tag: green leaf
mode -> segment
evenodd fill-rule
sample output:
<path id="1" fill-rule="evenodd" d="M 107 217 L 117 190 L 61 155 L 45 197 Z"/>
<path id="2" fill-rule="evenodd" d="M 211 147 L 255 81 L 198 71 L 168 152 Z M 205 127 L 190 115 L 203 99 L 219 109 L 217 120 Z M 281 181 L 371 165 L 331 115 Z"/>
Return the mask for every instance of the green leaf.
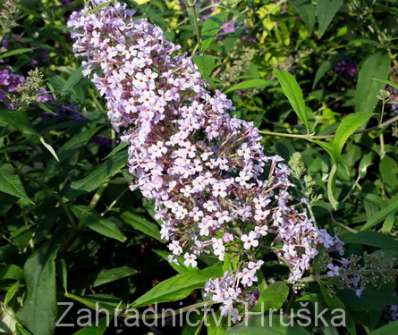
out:
<path id="1" fill-rule="evenodd" d="M 346 243 L 355 244 L 365 245 L 382 249 L 398 252 L 398 238 L 386 235 L 381 233 L 370 231 L 355 233 L 346 233 L 341 235 L 341 239 Z"/>
<path id="2" fill-rule="evenodd" d="M 322 62 L 317 71 L 315 75 L 313 86 L 313 89 L 318 83 L 324 76 L 332 67 L 332 64 L 330 60 L 325 60 L 327 61 Z"/>
<path id="3" fill-rule="evenodd" d="M 276 310 L 280 309 L 287 298 L 289 293 L 289 288 L 286 283 L 282 282 L 275 282 L 264 289 L 260 288 L 260 296 L 256 306 L 256 311 L 267 311 L 271 309 L 275 309 Z"/>
<path id="4" fill-rule="evenodd" d="M 95 14 L 99 12 L 103 9 L 112 4 L 113 2 L 114 4 L 114 0 L 110 0 L 108 1 L 100 2 L 99 4 L 95 6 L 90 10 L 90 14 Z"/>
<path id="5" fill-rule="evenodd" d="M 336 328 L 332 327 L 325 327 L 323 330 L 323 335 L 339 335 L 339 334 Z"/>
<path id="6" fill-rule="evenodd" d="M 329 173 L 327 184 L 327 193 L 328 199 L 333 209 L 337 209 L 338 203 L 337 199 L 335 197 L 334 193 L 336 174 L 338 165 L 341 160 L 341 155 L 338 151 L 335 144 L 333 146 L 333 142 L 329 143 L 315 140 L 311 141 L 317 144 L 323 148 L 329 155 L 332 161 L 332 166 Z"/>
<path id="7" fill-rule="evenodd" d="M 386 80 L 388 76 L 390 65 L 390 61 L 389 56 L 385 53 L 379 52 L 370 56 L 365 60 L 360 69 L 355 95 L 355 111 L 358 113 L 364 113 L 370 115 L 373 113 L 378 101 L 377 96 L 380 90 L 384 87 L 383 83 L 374 79 Z"/>
<path id="8" fill-rule="evenodd" d="M 371 216 L 367 221 L 365 225 L 362 226 L 361 231 L 369 230 L 371 228 L 381 222 L 389 215 L 398 211 L 398 195 L 394 196 L 394 197 L 387 201 L 385 201 L 385 203 L 380 210 L 373 214 Z"/>
<path id="9" fill-rule="evenodd" d="M 201 38 L 202 40 L 200 44 L 200 48 L 202 52 L 205 52 L 216 40 L 216 38 L 225 18 L 226 14 L 226 12 L 221 12 L 221 13 L 215 16 L 210 16 L 202 25 L 201 34 Z"/>
<path id="10" fill-rule="evenodd" d="M 132 307 L 142 307 L 150 304 L 176 301 L 181 300 L 189 296 L 194 289 L 202 288 L 204 285 L 210 278 L 223 276 L 222 266 L 217 265 L 201 270 L 183 273 L 179 274 L 161 282 L 146 293 L 133 302 Z"/>
<path id="11" fill-rule="evenodd" d="M 339 309 L 347 311 L 346 312 L 346 319 L 347 326 L 346 324 L 347 329 L 350 334 L 356 334 L 355 325 L 355 324 L 348 314 L 348 312 L 344 304 L 337 295 L 328 288 L 321 284 L 320 285 L 320 289 L 322 297 L 326 304 L 329 308 L 331 310 L 335 310 Z"/>
<path id="12" fill-rule="evenodd" d="M 0 112 L 0 122 L 5 123 L 3 124 L 8 125 L 18 130 L 22 133 L 26 135 L 35 135 L 40 136 L 37 132 L 32 126 L 27 116 L 23 111 L 9 110 L 1 109 Z"/>
<path id="13" fill-rule="evenodd" d="M 2 122 L 9 126 L 18 130 L 23 134 L 29 136 L 33 135 L 38 137 L 40 141 L 43 145 L 51 154 L 57 161 L 59 161 L 58 157 L 55 151 L 51 145 L 47 143 L 41 135 L 34 129 L 29 120 L 25 112 L 21 111 L 0 110 L 0 122 Z"/>
<path id="14" fill-rule="evenodd" d="M 85 129 L 84 129 L 70 139 L 58 150 L 59 156 L 61 160 L 65 160 L 67 159 L 72 155 L 80 148 L 86 145 L 91 138 L 102 128 L 100 127 L 93 127 Z"/>
<path id="15" fill-rule="evenodd" d="M 27 297 L 21 309 L 17 314 L 18 318 L 25 327 L 35 335 L 52 335 L 55 329 L 55 325 L 57 318 L 55 258 L 60 244 L 58 240 L 47 243 L 31 255 L 26 262 L 24 267 L 25 279 L 27 287 Z"/>
<path id="16" fill-rule="evenodd" d="M 217 66 L 219 58 L 214 56 L 206 55 L 198 55 L 193 57 L 193 59 L 199 70 L 204 79 L 208 79 L 215 68 Z"/>
<path id="17" fill-rule="evenodd" d="M 61 259 L 59 263 L 59 267 L 60 277 L 64 291 L 67 292 L 68 290 L 68 268 L 65 259 Z"/>
<path id="18" fill-rule="evenodd" d="M 176 272 L 180 273 L 184 273 L 190 271 L 192 271 L 192 268 L 188 267 L 185 266 L 181 260 L 182 257 L 181 257 L 174 262 L 169 260 L 169 256 L 171 256 L 171 253 L 167 251 L 155 249 L 155 250 L 152 251 L 155 253 L 169 264 Z"/>
<path id="19" fill-rule="evenodd" d="M 7 306 L 12 300 L 14 298 L 20 287 L 20 283 L 21 282 L 17 281 L 15 283 L 11 285 L 9 289 L 8 289 L 6 294 L 4 298 L 4 304 Z"/>
<path id="20" fill-rule="evenodd" d="M 324 34 L 334 17 L 343 4 L 343 0 L 318 0 L 317 6 L 316 9 L 316 15 L 318 19 L 318 21 L 320 37 Z"/>
<path id="21" fill-rule="evenodd" d="M 369 167 L 370 166 L 373 164 L 374 153 L 372 152 L 368 152 L 370 153 L 365 154 L 361 159 L 358 170 L 359 177 L 361 178 L 365 177 L 366 174 Z"/>
<path id="22" fill-rule="evenodd" d="M 94 191 L 96 189 L 104 183 L 110 178 L 116 174 L 126 165 L 127 161 L 127 153 L 125 149 L 112 156 L 108 158 L 105 162 L 100 165 L 93 171 L 88 175 L 82 179 L 75 181 L 71 184 L 72 189 L 88 192 Z"/>
<path id="23" fill-rule="evenodd" d="M 381 160 L 380 165 L 380 171 L 383 182 L 394 189 L 398 186 L 398 164 L 395 160 L 388 156 L 386 156 Z"/>
<path id="24" fill-rule="evenodd" d="M 337 150 L 336 146 L 332 144 L 334 143 L 332 142 L 327 142 L 316 140 L 311 141 L 314 143 L 315 143 L 324 149 L 329 155 L 333 163 L 337 164 L 342 160 L 341 155 Z"/>
<path id="25" fill-rule="evenodd" d="M 32 204 L 34 204 L 27 195 L 23 185 L 18 175 L 14 174 L 11 168 L 6 165 L 0 166 L 0 191 L 24 200 Z"/>
<path id="26" fill-rule="evenodd" d="M 335 196 L 335 183 L 337 168 L 337 164 L 334 163 L 331 168 L 330 172 L 329 173 L 327 184 L 327 191 L 328 199 L 332 207 L 336 210 L 338 206 L 338 202 Z"/>
<path id="27" fill-rule="evenodd" d="M 68 94 L 68 93 L 72 88 L 78 84 L 83 77 L 82 71 L 82 67 L 79 67 L 79 68 L 72 72 L 72 73 L 68 79 L 65 82 L 61 91 L 61 94 L 64 95 Z"/>
<path id="28" fill-rule="evenodd" d="M 12 264 L 4 266 L 0 266 L 0 280 L 5 280 L 9 279 L 16 280 L 22 280 L 24 276 L 24 272 L 23 271 L 19 266 Z"/>
<path id="29" fill-rule="evenodd" d="M 382 83 L 390 86 L 396 89 L 398 89 L 398 83 L 393 82 L 388 80 L 374 79 L 374 81 Z"/>
<path id="30" fill-rule="evenodd" d="M 380 231 L 382 233 L 387 234 L 391 234 L 392 230 L 393 229 L 396 222 L 396 216 L 395 214 L 391 214 L 387 216 Z"/>
<path id="31" fill-rule="evenodd" d="M 125 212 L 121 215 L 121 219 L 126 223 L 131 226 L 135 229 L 161 242 L 162 242 L 160 235 L 159 227 L 155 224 L 138 215 L 131 212 Z"/>
<path id="32" fill-rule="evenodd" d="M 258 79 L 250 79 L 237 84 L 232 86 L 225 91 L 225 93 L 229 93 L 234 91 L 241 90 L 257 88 L 263 88 L 269 86 L 270 86 L 274 83 L 270 80 Z"/>
<path id="33" fill-rule="evenodd" d="M 351 135 L 355 133 L 358 129 L 366 125 L 370 118 L 370 115 L 366 113 L 354 113 L 346 116 L 342 121 L 336 131 L 335 137 L 331 143 L 335 146 L 338 153 L 341 153 L 344 146 L 347 141 Z"/>
<path id="34" fill-rule="evenodd" d="M 103 335 L 105 332 L 107 328 L 107 317 L 105 317 L 100 320 L 99 319 L 98 325 L 94 325 L 80 330 L 72 334 L 75 335 Z"/>
<path id="35" fill-rule="evenodd" d="M 16 335 L 33 335 L 32 333 L 27 331 L 21 324 L 17 323 L 16 324 Z"/>
<path id="36" fill-rule="evenodd" d="M 272 318 L 265 316 L 256 316 L 249 318 L 249 321 L 242 324 L 229 329 L 228 330 L 228 334 L 241 335 L 311 335 L 304 328 L 298 327 L 288 327 L 289 320 L 284 320 L 284 323 L 281 322 L 280 317 L 274 316 Z"/>
<path id="37" fill-rule="evenodd" d="M 218 313 L 213 313 L 206 315 L 206 319 L 207 335 L 226 335 L 228 334 L 225 328 L 222 323 L 222 318 L 219 311 Z"/>
<path id="38" fill-rule="evenodd" d="M 58 162 L 60 161 L 58 157 L 56 152 L 52 146 L 45 141 L 43 137 L 40 136 L 40 141 L 43 145 L 50 153 L 56 160 Z"/>
<path id="39" fill-rule="evenodd" d="M 104 236 L 117 240 L 121 242 L 125 242 L 127 238 L 120 230 L 116 224 L 112 221 L 108 219 L 103 218 L 93 212 L 87 207 L 78 205 L 72 207 L 72 211 L 82 224 L 86 226 L 90 229 Z"/>
<path id="40" fill-rule="evenodd" d="M 105 159 L 109 159 L 108 158 L 115 155 L 125 148 L 129 146 L 128 145 L 126 142 L 120 142 L 119 144 L 115 146 L 112 150 L 105 158 Z"/>
<path id="41" fill-rule="evenodd" d="M 398 297 L 394 295 L 395 287 L 395 283 L 387 283 L 389 284 L 380 283 L 380 287 L 376 288 L 369 286 L 365 289 L 360 297 L 357 297 L 354 290 L 349 289 L 339 292 L 339 297 L 343 302 L 347 309 L 353 312 L 362 312 L 374 314 L 381 313 L 387 305 L 398 304 Z"/>
<path id="42" fill-rule="evenodd" d="M 283 70 L 276 70 L 275 74 L 281 86 L 282 90 L 284 94 L 288 99 L 290 104 L 298 117 L 304 124 L 308 131 L 310 129 L 309 120 L 311 113 L 309 109 L 306 105 L 304 100 L 302 91 L 295 78 L 295 77 L 288 72 Z"/>
<path id="43" fill-rule="evenodd" d="M 4 52 L 5 53 L 0 54 L 0 59 L 2 59 L 18 55 L 20 55 L 26 53 L 31 52 L 34 50 L 31 48 L 18 48 L 20 49 L 16 49 Z"/>
<path id="44" fill-rule="evenodd" d="M 334 294 L 330 293 L 328 287 L 327 289 L 324 285 L 320 284 L 320 289 L 322 297 L 328 307 L 332 309 L 336 309 L 340 308 L 345 309 L 343 302 Z"/>
<path id="45" fill-rule="evenodd" d="M 398 321 L 394 321 L 386 325 L 371 332 L 369 335 L 394 335 L 398 334 Z"/>
<path id="46" fill-rule="evenodd" d="M 297 12 L 303 20 L 306 26 L 309 31 L 312 31 L 316 21 L 316 10 L 314 5 L 313 5 L 311 0 L 289 0 L 289 2 Z"/>
<path id="47" fill-rule="evenodd" d="M 127 266 L 116 267 L 118 268 L 107 269 L 101 270 L 96 277 L 96 278 L 92 286 L 96 287 L 116 281 L 136 274 L 138 272 L 135 269 Z"/>
<path id="48" fill-rule="evenodd" d="M 78 302 L 91 309 L 97 310 L 98 309 L 105 309 L 113 314 L 118 307 L 122 308 L 123 304 L 121 299 L 109 295 L 103 294 L 98 294 L 86 296 L 82 297 L 68 292 L 66 292 L 65 297 Z"/>

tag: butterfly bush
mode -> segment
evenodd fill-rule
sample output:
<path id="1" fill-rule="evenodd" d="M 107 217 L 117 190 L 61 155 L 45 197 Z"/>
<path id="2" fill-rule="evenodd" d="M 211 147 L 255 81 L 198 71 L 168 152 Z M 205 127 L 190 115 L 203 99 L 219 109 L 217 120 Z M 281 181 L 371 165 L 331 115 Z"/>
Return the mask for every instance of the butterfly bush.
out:
<path id="1" fill-rule="evenodd" d="M 300 204 L 296 205 L 289 191 L 293 186 L 289 180 L 290 170 L 279 156 L 264 155 L 260 134 L 253 124 L 230 116 L 233 106 L 230 100 L 219 91 L 211 92 L 190 57 L 180 52 L 180 47 L 167 40 L 160 28 L 149 23 L 144 19 L 133 18 L 134 12 L 118 2 L 95 13 L 88 7 L 71 15 L 68 25 L 72 31 L 74 53 L 83 59 L 84 74 L 90 77 L 106 101 L 109 118 L 114 128 L 128 145 L 128 158 L 129 172 L 137 179 L 132 188 L 139 188 L 144 196 L 154 201 L 156 217 L 161 223 L 161 237 L 167 241 L 173 260 L 181 259 L 186 266 L 197 267 L 199 255 L 212 255 L 222 261 L 228 258 L 233 265 L 222 277 L 209 280 L 205 288 L 205 295 L 217 303 L 221 303 L 223 313 L 231 312 L 238 318 L 236 306 L 243 302 L 256 303 L 256 273 L 264 263 L 257 258 L 260 248 L 271 247 L 282 262 L 290 268 L 289 283 L 297 283 L 310 266 L 321 245 L 333 248 L 339 241 L 323 230 L 319 230 Z"/>

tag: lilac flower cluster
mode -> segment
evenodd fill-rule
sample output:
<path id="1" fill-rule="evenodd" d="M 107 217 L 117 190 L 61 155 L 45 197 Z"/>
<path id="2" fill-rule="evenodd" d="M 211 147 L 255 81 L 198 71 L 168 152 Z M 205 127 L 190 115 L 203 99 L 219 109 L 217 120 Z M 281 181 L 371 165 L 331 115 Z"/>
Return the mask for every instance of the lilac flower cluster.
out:
<path id="1" fill-rule="evenodd" d="M 340 75 L 346 79 L 352 79 L 356 76 L 358 72 L 358 68 L 356 64 L 352 61 L 348 60 L 341 60 L 334 65 L 334 70 Z"/>
<path id="2" fill-rule="evenodd" d="M 225 273 L 224 277 L 210 280 L 206 286 L 206 294 L 216 302 L 223 304 L 223 311 L 237 315 L 236 304 L 253 298 L 253 287 L 257 279 L 256 274 L 263 262 L 256 259 L 256 252 L 264 243 L 266 238 L 273 241 L 271 246 L 282 261 L 290 267 L 290 283 L 296 283 L 309 268 L 312 259 L 317 255 L 320 245 L 330 242 L 331 237 L 324 231 L 319 231 L 306 213 L 294 206 L 290 193 L 289 169 L 279 156 L 264 156 L 259 132 L 251 123 L 231 117 L 229 113 L 233 108 L 231 101 L 221 92 L 210 93 L 190 57 L 178 52 L 180 47 L 166 40 L 160 28 L 149 23 L 144 19 L 133 19 L 133 12 L 118 2 L 95 13 L 86 8 L 71 15 L 68 25 L 72 30 L 73 48 L 76 55 L 83 58 L 84 74 L 90 77 L 106 100 L 109 118 L 114 128 L 129 145 L 129 172 L 136 177 L 136 185 L 144 196 L 154 201 L 157 219 L 162 223 L 161 237 L 169 242 L 168 247 L 174 260 L 181 258 L 186 266 L 196 267 L 200 255 L 213 255 L 222 261 L 228 256 L 237 259 L 235 268 Z"/>
<path id="3" fill-rule="evenodd" d="M 223 38 L 227 35 L 235 32 L 237 28 L 236 25 L 236 21 L 232 20 L 229 20 L 222 25 L 220 29 L 218 38 Z"/>
<path id="4" fill-rule="evenodd" d="M 10 103 L 8 97 L 9 99 L 10 94 L 12 94 L 16 93 L 19 87 L 25 82 L 25 78 L 24 76 L 13 73 L 11 69 L 8 67 L 6 67 L 0 70 L 0 101 L 3 101 L 7 106 L 11 108 L 13 107 Z"/>
<path id="5" fill-rule="evenodd" d="M 398 112 L 398 89 L 395 88 L 390 86 L 387 86 L 386 90 L 390 93 L 389 100 L 389 102 L 387 106 L 391 112 L 397 114 Z"/>
<path id="6" fill-rule="evenodd" d="M 22 75 L 16 74 L 12 71 L 10 67 L 6 67 L 0 70 L 0 100 L 4 103 L 7 108 L 12 109 L 16 109 L 18 106 L 18 101 L 22 91 L 24 90 L 24 86 L 26 85 L 30 86 L 29 79 L 29 75 L 27 78 Z M 34 94 L 33 99 L 39 103 L 43 103 L 53 101 L 54 97 L 43 88 L 39 88 L 29 93 Z"/>

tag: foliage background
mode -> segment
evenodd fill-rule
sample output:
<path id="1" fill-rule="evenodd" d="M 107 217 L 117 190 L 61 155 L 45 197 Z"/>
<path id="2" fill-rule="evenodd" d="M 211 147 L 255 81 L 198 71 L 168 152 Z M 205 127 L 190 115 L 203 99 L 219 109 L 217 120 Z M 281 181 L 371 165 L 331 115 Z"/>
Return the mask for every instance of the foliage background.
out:
<path id="1" fill-rule="evenodd" d="M 395 89 L 398 75 L 397 51 L 398 7 L 395 0 L 330 0 L 252 1 L 228 0 L 220 1 L 125 1 L 141 15 L 163 28 L 169 38 L 194 55 L 194 60 L 211 87 L 226 92 L 235 104 L 237 116 L 254 122 L 264 135 L 264 149 L 269 154 L 277 153 L 289 161 L 296 174 L 301 192 L 309 198 L 318 224 L 337 234 L 346 242 L 349 253 L 378 252 L 383 249 L 383 257 L 395 257 L 398 251 L 397 228 L 398 195 L 397 130 L 398 93 Z M 3 9 L 1 16 L 2 36 L 1 67 L 11 66 L 13 71 L 25 75 L 31 70 L 38 67 L 44 76 L 43 86 L 56 98 L 48 103 L 26 103 L 16 110 L 10 110 L 4 105 L 0 111 L 0 289 L 2 321 L 0 328 L 12 333 L 41 335 L 73 333 L 79 329 L 55 329 L 55 321 L 63 309 L 56 302 L 71 301 L 88 306 L 97 300 L 112 309 L 119 302 L 132 302 L 160 282 L 175 275 L 176 271 L 166 262 L 167 252 L 160 239 L 151 203 L 128 189 L 132 178 L 126 169 L 126 148 L 118 140 L 109 125 L 103 102 L 89 81 L 82 77 L 79 62 L 73 57 L 66 21 L 71 12 L 84 6 L 82 1 L 23 0 L 14 3 L 17 9 L 12 17 Z M 280 300 L 284 307 L 293 305 L 299 301 L 318 302 L 325 306 L 344 306 L 350 316 L 348 329 L 309 329 L 312 334 L 398 334 L 398 324 L 391 321 L 390 305 L 398 304 L 395 280 L 367 289 L 360 298 L 348 290 L 333 291 L 319 283 L 311 283 L 297 294 L 291 291 Z M 185 282 L 162 294 L 168 296 L 165 301 L 183 300 L 183 306 L 200 300 L 199 291 L 183 295 Z M 277 280 L 285 271 L 271 260 L 264 268 L 264 278 Z M 193 334 L 198 330 L 186 327 L 182 330 L 140 328 L 132 331 L 139 333 L 174 333 Z M 79 334 L 104 334 L 105 328 L 82 329 Z M 208 334 L 222 334 L 227 331 L 209 327 Z M 250 334 L 255 330 L 235 329 L 235 333 Z M 110 327 L 105 334 L 117 334 Z M 389 95 L 379 91 L 389 88 Z M 125 335 L 132 330 L 118 330 Z M 182 306 L 171 301 L 170 306 Z"/>

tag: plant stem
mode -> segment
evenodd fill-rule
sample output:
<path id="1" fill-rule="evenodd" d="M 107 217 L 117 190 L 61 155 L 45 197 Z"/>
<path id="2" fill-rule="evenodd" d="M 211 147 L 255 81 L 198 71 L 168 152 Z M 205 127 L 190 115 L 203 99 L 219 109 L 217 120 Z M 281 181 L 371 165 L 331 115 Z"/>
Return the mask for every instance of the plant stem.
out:
<path id="1" fill-rule="evenodd" d="M 330 139 L 335 137 L 335 134 L 320 135 L 308 134 L 292 134 L 288 133 L 276 132 L 265 130 L 260 130 L 260 133 L 264 135 L 268 135 L 275 136 L 293 138 L 302 139 L 310 141 L 314 140 L 325 139 Z M 363 129 L 356 131 L 353 135 L 364 133 L 366 133 L 374 130 L 383 129 L 394 123 L 398 121 L 398 116 L 396 116 L 384 122 L 380 123 L 376 126 Z"/>
<path id="2" fill-rule="evenodd" d="M 196 6 L 196 0 L 190 0 L 186 2 L 190 13 L 192 23 L 194 32 L 195 32 L 197 42 L 193 52 L 194 54 L 200 45 L 201 40 L 200 31 L 198 23 L 199 20 L 197 11 Z"/>
<path id="3" fill-rule="evenodd" d="M 379 137 L 380 145 L 380 158 L 383 159 L 385 155 L 385 152 L 384 137 L 382 132 Z M 385 99 L 383 99 L 382 104 L 381 114 L 380 115 L 379 126 L 382 124 L 384 115 L 385 103 Z"/>
<path id="4" fill-rule="evenodd" d="M 129 189 L 130 188 L 127 188 L 119 194 L 106 209 L 100 214 L 103 216 L 109 212 L 126 193 Z"/>
<path id="5" fill-rule="evenodd" d="M 203 327 L 204 321 L 205 316 L 203 316 L 203 318 L 201 320 L 199 325 L 194 334 L 195 335 L 200 335 L 201 332 Z"/>
<path id="6" fill-rule="evenodd" d="M 72 225 L 72 226 L 76 226 L 76 222 L 68 207 L 63 200 L 62 195 L 57 196 L 57 197 L 68 219 Z"/>

